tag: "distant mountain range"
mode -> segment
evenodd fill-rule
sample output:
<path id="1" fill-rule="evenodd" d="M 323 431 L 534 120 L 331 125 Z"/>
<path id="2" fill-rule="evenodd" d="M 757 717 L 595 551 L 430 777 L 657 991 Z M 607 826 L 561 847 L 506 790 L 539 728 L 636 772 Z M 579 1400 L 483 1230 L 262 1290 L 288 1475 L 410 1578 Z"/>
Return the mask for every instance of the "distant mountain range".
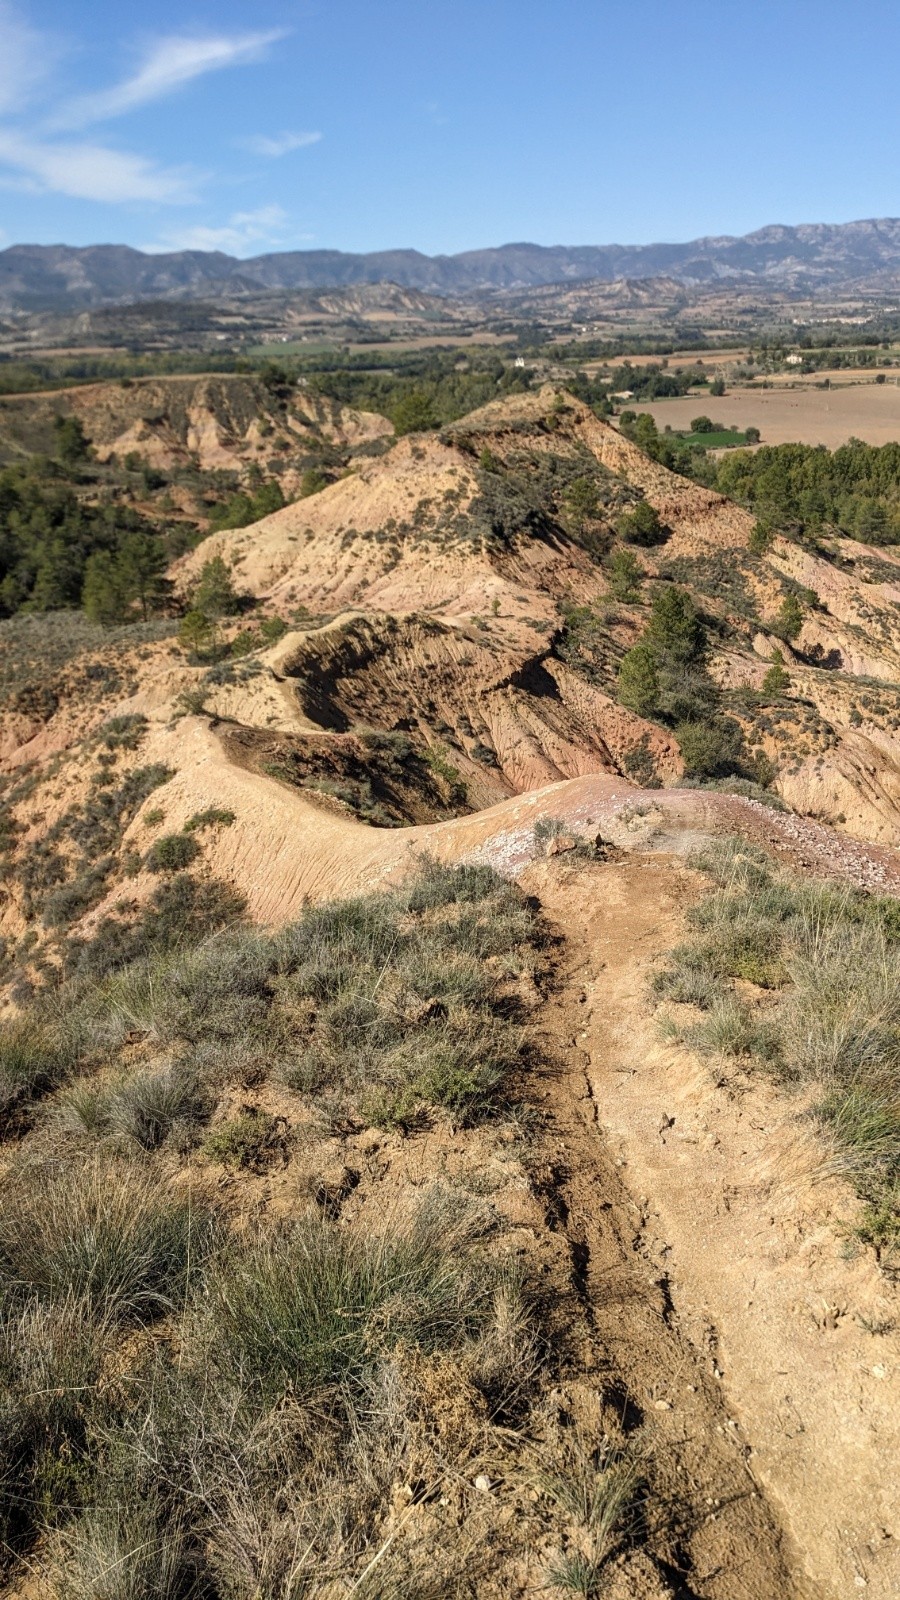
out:
<path id="1" fill-rule="evenodd" d="M 411 289 L 444 295 L 470 295 L 489 290 L 519 289 L 548 284 L 666 276 L 690 286 L 731 279 L 763 286 L 834 290 L 846 285 L 900 288 L 900 219 L 890 218 L 831 225 L 769 226 L 742 237 L 709 237 L 675 245 L 550 247 L 524 243 L 433 257 L 406 248 L 361 255 L 325 250 L 281 252 L 240 260 L 220 252 L 185 251 L 151 255 L 126 246 L 102 245 L 87 247 L 16 245 L 0 252 L 0 310 L 75 310 L 92 306 L 165 298 L 191 299 L 389 282 Z"/>

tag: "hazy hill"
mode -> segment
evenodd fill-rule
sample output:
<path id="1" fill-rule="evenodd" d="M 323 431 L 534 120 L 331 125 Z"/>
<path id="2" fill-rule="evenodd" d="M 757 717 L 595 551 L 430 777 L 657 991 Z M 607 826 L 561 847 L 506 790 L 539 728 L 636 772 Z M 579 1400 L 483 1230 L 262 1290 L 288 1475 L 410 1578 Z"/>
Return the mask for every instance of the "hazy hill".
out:
<path id="1" fill-rule="evenodd" d="M 565 282 L 667 276 L 685 283 L 708 283 L 724 278 L 778 285 L 817 287 L 866 282 L 887 284 L 900 274 L 900 219 L 872 219 L 837 225 L 769 226 L 743 237 L 713 237 L 673 244 L 548 247 L 523 242 L 435 258 L 407 248 L 359 255 L 329 250 L 279 252 L 240 261 L 221 252 L 185 251 L 151 255 L 118 244 L 86 247 L 15 245 L 0 253 L 0 307 L 7 310 L 71 308 L 139 299 L 200 296 L 391 282 L 407 288 L 448 295 Z"/>

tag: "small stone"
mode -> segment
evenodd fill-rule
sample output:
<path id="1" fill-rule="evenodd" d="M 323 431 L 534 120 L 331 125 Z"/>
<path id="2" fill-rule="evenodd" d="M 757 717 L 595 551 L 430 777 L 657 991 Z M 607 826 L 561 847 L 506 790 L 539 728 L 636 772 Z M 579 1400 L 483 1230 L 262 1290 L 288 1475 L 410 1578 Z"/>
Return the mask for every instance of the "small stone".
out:
<path id="1" fill-rule="evenodd" d="M 655 1409 L 662 1411 L 671 1411 L 673 1407 L 671 1402 L 665 1399 L 657 1399 L 654 1403 Z"/>
<path id="2" fill-rule="evenodd" d="M 490 1493 L 493 1487 L 490 1478 L 485 1474 L 478 1474 L 474 1480 L 474 1486 L 479 1492 L 486 1493 Z"/>

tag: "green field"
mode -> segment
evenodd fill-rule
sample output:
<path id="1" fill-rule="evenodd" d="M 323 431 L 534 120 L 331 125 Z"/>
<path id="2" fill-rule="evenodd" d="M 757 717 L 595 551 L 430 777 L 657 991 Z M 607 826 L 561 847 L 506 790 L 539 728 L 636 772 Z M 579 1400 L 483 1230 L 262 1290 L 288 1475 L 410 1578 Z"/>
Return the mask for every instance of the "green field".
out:
<path id="1" fill-rule="evenodd" d="M 336 339 L 297 340 L 279 341 L 249 346 L 245 353 L 251 360 L 277 360 L 286 356 L 313 356 L 324 353 L 332 353 L 342 343 Z"/>

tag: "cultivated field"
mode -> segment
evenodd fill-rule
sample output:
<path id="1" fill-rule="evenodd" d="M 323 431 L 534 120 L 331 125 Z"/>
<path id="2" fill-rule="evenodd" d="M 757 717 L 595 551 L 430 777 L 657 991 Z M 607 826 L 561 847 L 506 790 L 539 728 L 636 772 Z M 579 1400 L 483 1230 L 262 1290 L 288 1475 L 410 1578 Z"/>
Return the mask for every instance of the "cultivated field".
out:
<path id="1" fill-rule="evenodd" d="M 876 446 L 900 439 L 900 388 L 890 379 L 885 383 L 846 383 L 842 388 L 782 387 L 775 389 L 737 389 L 716 400 L 702 394 L 635 404 L 634 408 L 651 413 L 661 429 L 668 425 L 676 430 L 688 430 L 692 419 L 703 412 L 724 425 L 742 428 L 753 425 L 760 428 L 763 443 L 774 444 L 797 442 L 837 447 L 853 436 Z"/>

